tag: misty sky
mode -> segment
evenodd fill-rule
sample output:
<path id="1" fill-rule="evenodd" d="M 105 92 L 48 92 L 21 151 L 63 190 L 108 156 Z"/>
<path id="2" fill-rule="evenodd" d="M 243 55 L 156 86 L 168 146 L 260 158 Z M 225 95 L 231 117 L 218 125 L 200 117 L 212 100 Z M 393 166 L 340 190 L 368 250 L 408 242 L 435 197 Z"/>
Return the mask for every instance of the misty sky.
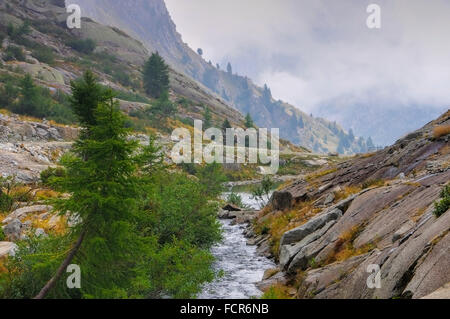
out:
<path id="1" fill-rule="evenodd" d="M 224 66 L 229 60 L 237 73 L 251 77 L 256 83 L 269 85 L 275 98 L 279 98 L 291 103 L 305 111 L 314 113 L 330 103 L 344 107 L 349 104 L 386 106 L 399 108 L 411 105 L 423 105 L 427 107 L 441 109 L 450 105 L 450 1 L 446 0 L 339 0 L 276 0 L 166 0 L 169 11 L 185 41 L 195 50 L 199 47 L 203 49 L 205 59 Z M 378 3 L 382 9 L 382 29 L 371 30 L 366 27 L 366 8 L 371 3 Z"/>

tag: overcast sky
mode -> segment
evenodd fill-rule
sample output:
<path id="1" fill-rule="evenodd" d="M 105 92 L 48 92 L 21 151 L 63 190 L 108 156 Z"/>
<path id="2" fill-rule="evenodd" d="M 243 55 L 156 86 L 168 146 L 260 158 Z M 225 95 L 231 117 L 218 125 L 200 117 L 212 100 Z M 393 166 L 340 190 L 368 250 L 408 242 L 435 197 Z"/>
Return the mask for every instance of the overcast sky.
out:
<path id="1" fill-rule="evenodd" d="M 446 0 L 338 0 L 226 0 L 166 0 L 169 11 L 183 39 L 195 50 L 201 46 L 205 58 L 223 66 L 229 60 L 238 74 L 250 76 L 258 84 L 268 83 L 274 96 L 296 105 L 309 113 L 328 103 L 352 104 L 379 103 L 381 108 L 386 101 L 397 107 L 412 105 L 425 105 L 431 108 L 441 108 L 450 104 L 450 1 Z M 382 28 L 378 30 L 368 29 L 366 25 L 367 14 L 366 9 L 371 2 L 381 5 Z"/>

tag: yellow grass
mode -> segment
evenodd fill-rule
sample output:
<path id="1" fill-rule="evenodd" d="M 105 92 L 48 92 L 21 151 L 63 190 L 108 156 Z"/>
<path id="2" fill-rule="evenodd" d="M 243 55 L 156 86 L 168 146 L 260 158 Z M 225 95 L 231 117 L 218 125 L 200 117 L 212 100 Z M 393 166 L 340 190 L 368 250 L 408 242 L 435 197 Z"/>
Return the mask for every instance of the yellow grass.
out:
<path id="1" fill-rule="evenodd" d="M 34 219 L 32 223 L 33 228 L 38 229 L 36 228 L 41 228 L 48 234 L 56 235 L 57 236 L 61 236 L 67 233 L 68 228 L 67 225 L 67 221 L 66 217 L 62 216 L 61 216 L 59 220 L 56 224 L 57 225 L 49 225 L 49 220 L 50 222 L 51 217 L 46 220 L 42 220 Z"/>
<path id="2" fill-rule="evenodd" d="M 36 200 L 45 200 L 49 199 L 58 198 L 62 195 L 61 194 L 55 191 L 48 189 L 40 189 L 42 190 L 38 190 L 35 195 Z"/>
<path id="3" fill-rule="evenodd" d="M 362 191 L 362 188 L 357 186 L 344 186 L 341 191 L 340 191 L 335 194 L 337 202 L 338 201 L 339 201 L 347 198 Z"/>
<path id="4" fill-rule="evenodd" d="M 370 152 L 372 153 L 368 153 L 360 155 L 360 158 L 364 159 L 374 157 L 372 156 L 376 155 L 376 152 Z"/>
<path id="5" fill-rule="evenodd" d="M 427 208 L 427 207 L 422 207 L 424 208 L 419 208 L 417 211 L 411 218 L 412 221 L 417 222 L 423 215 L 426 212 Z"/>
<path id="6" fill-rule="evenodd" d="M 362 255 L 367 253 L 371 251 L 376 248 L 375 243 L 369 243 L 358 248 L 353 247 L 353 243 L 359 235 L 364 229 L 363 225 L 358 225 L 345 232 L 341 235 L 337 241 L 333 250 L 329 255 L 322 265 L 326 265 L 347 260 L 352 257 Z"/>
<path id="7" fill-rule="evenodd" d="M 3 273 L 7 272 L 6 263 L 6 257 L 2 257 L 1 259 L 0 257 L 0 274 Z"/>
<path id="8" fill-rule="evenodd" d="M 296 207 L 287 212 L 280 212 L 280 211 L 268 213 L 264 210 L 261 214 L 264 218 L 261 219 L 264 220 L 255 226 L 256 232 L 260 234 L 270 234 L 270 243 L 271 251 L 274 256 L 278 256 L 280 240 L 284 233 L 304 224 L 322 210 L 314 207 L 312 201 L 308 202 L 302 202 Z"/>
<path id="9" fill-rule="evenodd" d="M 439 138 L 444 136 L 450 134 L 450 125 L 439 125 L 441 126 L 436 126 L 433 131 L 433 137 L 435 138 Z"/>
<path id="10" fill-rule="evenodd" d="M 337 170 L 337 168 L 332 168 L 330 169 L 324 170 L 313 173 L 307 176 L 306 179 L 307 181 L 311 181 L 319 178 L 336 172 Z"/>
<path id="11" fill-rule="evenodd" d="M 283 300 L 288 299 L 292 299 L 292 298 L 289 293 L 290 288 L 286 286 L 280 285 L 282 284 L 278 284 L 271 287 L 266 291 L 262 297 L 262 299 L 268 299 L 266 300 L 274 299 L 272 300 L 281 299 Z"/>

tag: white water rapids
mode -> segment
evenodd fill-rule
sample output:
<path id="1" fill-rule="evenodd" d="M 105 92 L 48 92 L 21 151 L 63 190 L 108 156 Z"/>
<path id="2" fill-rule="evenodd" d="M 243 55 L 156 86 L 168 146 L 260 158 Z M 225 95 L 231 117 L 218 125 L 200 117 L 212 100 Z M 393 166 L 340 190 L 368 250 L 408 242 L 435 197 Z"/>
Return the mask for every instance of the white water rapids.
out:
<path id="1" fill-rule="evenodd" d="M 247 246 L 247 240 L 244 235 L 245 225 L 231 225 L 232 221 L 228 220 L 220 220 L 223 227 L 223 241 L 219 244 L 212 248 L 212 252 L 216 259 L 214 266 L 216 272 L 224 274 L 211 283 L 206 284 L 201 294 L 197 295 L 199 299 L 244 299 L 257 298 L 261 296 L 262 292 L 256 287 L 256 283 L 262 280 L 264 273 L 267 269 L 274 268 L 275 264 L 267 258 L 258 255 L 256 251 L 256 246 Z M 257 202 L 251 198 L 251 194 L 245 192 L 237 193 L 241 196 L 244 203 L 255 209 L 258 209 Z M 224 194 L 226 197 L 229 193 Z"/>

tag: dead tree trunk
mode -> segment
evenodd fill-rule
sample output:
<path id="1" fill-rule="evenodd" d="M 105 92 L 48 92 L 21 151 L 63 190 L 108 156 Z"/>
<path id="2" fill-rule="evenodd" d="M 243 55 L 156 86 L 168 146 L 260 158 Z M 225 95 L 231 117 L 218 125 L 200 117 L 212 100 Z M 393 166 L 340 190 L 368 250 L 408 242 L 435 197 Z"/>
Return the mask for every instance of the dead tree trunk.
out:
<path id="1" fill-rule="evenodd" d="M 47 283 L 41 290 L 38 295 L 37 295 L 32 299 L 44 299 L 50 291 L 50 290 L 54 288 L 55 285 L 69 265 L 70 265 L 72 261 L 79 249 L 85 237 L 87 231 L 83 231 L 75 244 L 61 265 L 58 269 L 56 273 Z"/>

